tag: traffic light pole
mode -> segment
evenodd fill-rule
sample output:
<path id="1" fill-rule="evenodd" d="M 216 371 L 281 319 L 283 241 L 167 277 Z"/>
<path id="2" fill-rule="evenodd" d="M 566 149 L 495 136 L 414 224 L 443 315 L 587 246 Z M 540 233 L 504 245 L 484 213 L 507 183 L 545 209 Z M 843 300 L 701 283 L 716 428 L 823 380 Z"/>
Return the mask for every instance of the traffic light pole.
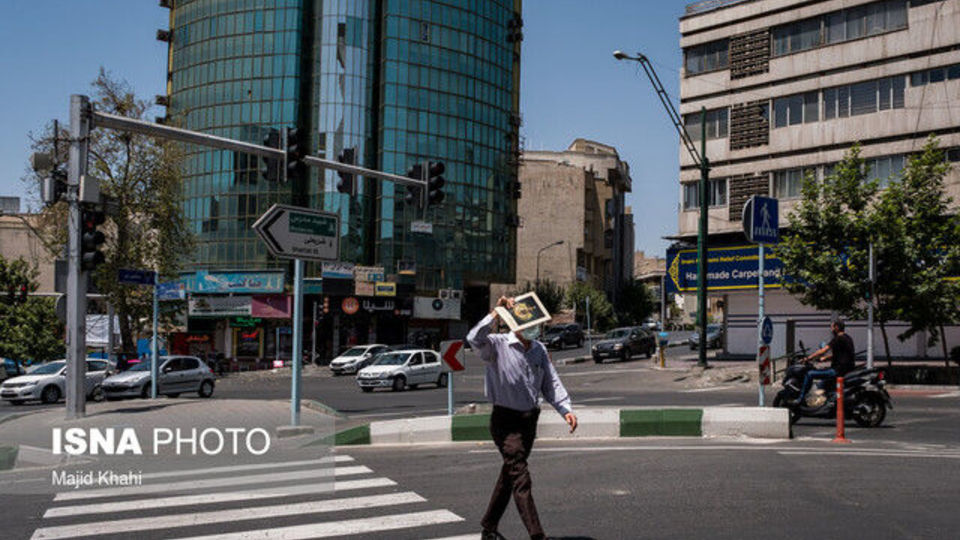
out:
<path id="1" fill-rule="evenodd" d="M 709 171 L 709 162 L 706 156 L 706 110 L 704 106 L 701 110 L 701 138 L 700 167 L 701 177 L 699 187 L 700 203 L 698 237 L 698 317 L 699 333 L 698 366 L 707 368 L 707 359 L 706 355 L 707 347 L 707 273 L 708 269 L 707 258 L 708 219 Z"/>
<path id="2" fill-rule="evenodd" d="M 70 102 L 70 142 L 66 198 L 68 203 L 68 264 L 67 287 L 67 339 L 65 400 L 66 404 L 66 420 L 78 419 L 85 416 L 85 392 L 86 350 L 85 321 L 87 302 L 87 273 L 81 269 L 81 212 L 79 196 L 81 178 L 86 174 L 89 148 L 88 138 L 91 125 L 89 111 L 91 106 L 87 96 L 73 95 Z"/>

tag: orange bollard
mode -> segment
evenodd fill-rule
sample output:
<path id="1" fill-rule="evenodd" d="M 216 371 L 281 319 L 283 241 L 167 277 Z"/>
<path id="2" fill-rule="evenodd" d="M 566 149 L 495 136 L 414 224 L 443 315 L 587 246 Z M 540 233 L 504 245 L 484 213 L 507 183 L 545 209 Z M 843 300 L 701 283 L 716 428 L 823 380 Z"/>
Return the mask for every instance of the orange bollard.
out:
<path id="1" fill-rule="evenodd" d="M 845 437 L 844 401 L 843 398 L 843 377 L 837 377 L 836 382 L 836 391 L 837 397 L 836 414 L 837 422 L 836 435 L 832 442 L 837 443 L 842 443 L 847 444 L 852 442 Z"/>

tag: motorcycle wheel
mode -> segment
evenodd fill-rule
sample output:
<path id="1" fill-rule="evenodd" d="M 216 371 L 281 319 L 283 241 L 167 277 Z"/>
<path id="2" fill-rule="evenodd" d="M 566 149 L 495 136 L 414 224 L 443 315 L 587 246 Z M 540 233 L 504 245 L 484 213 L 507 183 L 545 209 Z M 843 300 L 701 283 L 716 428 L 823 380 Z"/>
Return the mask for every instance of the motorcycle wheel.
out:
<path id="1" fill-rule="evenodd" d="M 873 393 L 867 393 L 862 396 L 853 408 L 853 417 L 857 424 L 862 427 L 876 427 L 880 425 L 885 418 L 886 412 L 886 405 L 881 397 Z"/>
<path id="2" fill-rule="evenodd" d="M 784 390 L 780 390 L 774 398 L 772 406 L 775 408 L 785 408 L 789 410 L 789 423 L 791 426 L 797 423 L 800 418 L 800 413 L 789 405 L 789 401 L 784 394 Z"/>

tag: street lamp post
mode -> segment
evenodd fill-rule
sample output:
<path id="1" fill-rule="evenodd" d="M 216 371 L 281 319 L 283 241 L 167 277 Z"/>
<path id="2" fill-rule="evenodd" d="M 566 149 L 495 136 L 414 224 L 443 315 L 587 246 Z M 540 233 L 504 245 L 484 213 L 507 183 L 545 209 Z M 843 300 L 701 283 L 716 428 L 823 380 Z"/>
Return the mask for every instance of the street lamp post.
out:
<path id="1" fill-rule="evenodd" d="M 536 285 L 539 286 L 540 282 L 540 257 L 543 252 L 548 249 L 552 247 L 557 246 L 564 244 L 564 240 L 560 240 L 543 247 L 539 250 L 537 254 L 536 275 Z"/>
<path id="2" fill-rule="evenodd" d="M 699 327 L 699 353 L 698 366 L 707 367 L 706 351 L 707 301 L 707 276 L 708 204 L 709 161 L 706 156 L 706 109 L 701 107 L 701 148 L 699 152 L 686 129 L 682 119 L 673 105 L 652 65 L 647 57 L 639 53 L 635 56 L 631 56 L 617 49 L 612 55 L 618 60 L 631 60 L 640 64 L 650 81 L 694 163 L 700 169 L 699 198 L 698 263 L 698 276 L 697 280 L 698 298 L 697 323 Z"/>

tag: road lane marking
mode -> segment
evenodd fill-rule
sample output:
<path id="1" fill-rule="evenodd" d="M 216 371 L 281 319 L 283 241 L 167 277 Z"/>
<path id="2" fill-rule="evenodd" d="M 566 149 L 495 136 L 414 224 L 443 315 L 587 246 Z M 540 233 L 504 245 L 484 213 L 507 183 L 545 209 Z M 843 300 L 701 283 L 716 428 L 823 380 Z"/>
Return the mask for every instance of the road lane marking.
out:
<path id="1" fill-rule="evenodd" d="M 139 495 L 181 490 L 188 491 L 211 488 L 227 487 L 241 485 L 276 482 L 314 478 L 331 477 L 330 471 L 326 469 L 316 469 L 267 474 L 185 481 L 160 484 L 156 484 L 64 492 L 58 493 L 53 501 L 72 500 L 129 495 Z M 369 473 L 373 471 L 365 466 L 349 466 L 334 469 L 334 476 L 344 476 Z"/>
<path id="2" fill-rule="evenodd" d="M 960 459 L 960 454 L 922 452 L 912 451 L 874 451 L 846 450 L 844 451 L 779 451 L 778 454 L 788 456 L 798 456 L 802 455 L 809 456 L 838 455 L 860 457 L 887 457 L 910 458 L 947 459 Z"/>
<path id="3" fill-rule="evenodd" d="M 147 479 L 195 475 L 196 474 L 206 474 L 228 472 L 233 472 L 263 469 L 272 469 L 308 465 L 350 462 L 355 461 L 352 457 L 344 455 L 337 455 L 317 459 L 285 462 L 262 463 L 243 465 L 182 470 L 151 473 L 144 473 L 142 478 Z"/>
<path id="4" fill-rule="evenodd" d="M 369 533 L 465 521 L 461 517 L 447 510 L 435 510 L 420 512 L 381 516 L 331 522 L 220 534 L 180 539 L 180 540 L 296 540 Z"/>
<path id="5" fill-rule="evenodd" d="M 733 385 L 725 385 L 721 386 L 710 387 L 680 390 L 681 393 L 694 393 L 716 391 L 737 388 L 737 386 Z"/>
<path id="6" fill-rule="evenodd" d="M 56 507 L 48 509 L 42 517 L 52 518 L 79 515 L 165 508 L 193 505 L 213 504 L 312 494 L 334 493 L 367 488 L 395 486 L 396 482 L 387 478 L 372 478 L 337 482 L 332 485 L 328 483 L 304 485 L 297 485 L 251 491 L 223 492 L 184 496 L 184 495 L 147 499 L 125 500 L 113 502 Z"/>
<path id="7" fill-rule="evenodd" d="M 933 399 L 938 399 L 956 397 L 960 397 L 960 391 L 955 391 L 951 392 L 929 396 Z"/>
<path id="8" fill-rule="evenodd" d="M 107 534 L 129 533 L 139 531 L 176 528 L 234 522 L 243 520 L 266 519 L 307 514 L 327 513 L 348 510 L 364 509 L 424 502 L 425 498 L 413 492 L 402 492 L 389 494 L 257 507 L 249 507 L 230 510 L 220 510 L 204 512 L 134 518 L 42 528 L 35 530 L 32 540 L 47 540 Z"/>

